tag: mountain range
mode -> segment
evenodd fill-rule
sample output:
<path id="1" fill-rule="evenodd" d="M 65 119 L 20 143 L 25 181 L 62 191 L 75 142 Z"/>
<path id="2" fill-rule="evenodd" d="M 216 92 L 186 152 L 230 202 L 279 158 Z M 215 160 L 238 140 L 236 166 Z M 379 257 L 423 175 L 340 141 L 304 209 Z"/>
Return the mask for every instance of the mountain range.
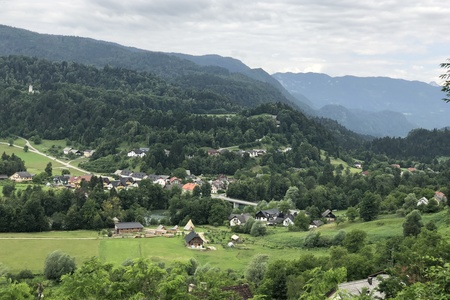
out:
<path id="1" fill-rule="evenodd" d="M 441 100 L 445 95 L 439 86 L 428 84 L 423 82 L 389 78 L 385 77 L 357 77 L 353 76 L 331 77 L 325 74 L 311 73 L 277 73 L 273 75 L 291 94 L 306 97 L 312 102 L 308 103 L 315 109 L 320 116 L 332 118 L 348 128 L 357 132 L 379 136 L 379 135 L 404 136 L 413 128 L 438 129 L 448 126 L 449 122 L 447 116 L 450 112 L 450 106 Z"/>
<path id="2" fill-rule="evenodd" d="M 124 46 L 114 43 L 79 37 L 41 34 L 21 29 L 0 25 L 0 56 L 15 55 L 31 56 L 54 61 L 72 61 L 101 67 L 107 65 L 152 73 L 178 85 L 201 90 L 210 90 L 220 94 L 236 104 L 250 107 L 269 102 L 279 102 L 291 105 L 312 117 L 323 117 L 333 119 L 354 132 L 374 136 L 405 136 L 413 128 L 442 128 L 450 125 L 445 116 L 449 114 L 450 106 L 441 100 L 445 95 L 438 87 L 417 81 L 410 81 L 381 77 L 370 77 L 364 78 L 351 76 L 333 77 L 324 74 L 308 73 L 278 73 L 271 75 L 261 69 L 252 69 L 237 59 L 215 55 L 196 56 L 178 53 L 169 53 L 155 52 Z"/>

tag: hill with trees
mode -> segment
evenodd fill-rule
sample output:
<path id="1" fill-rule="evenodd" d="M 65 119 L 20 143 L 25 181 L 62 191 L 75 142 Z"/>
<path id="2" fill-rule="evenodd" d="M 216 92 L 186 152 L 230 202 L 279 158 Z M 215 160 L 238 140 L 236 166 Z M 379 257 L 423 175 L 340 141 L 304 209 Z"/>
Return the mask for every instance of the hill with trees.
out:
<path id="1" fill-rule="evenodd" d="M 239 104 L 255 106 L 262 103 L 271 102 L 280 102 L 294 105 L 294 98 L 286 99 L 289 94 L 272 78 L 271 83 L 267 83 L 269 76 L 248 76 L 259 72 L 248 70 L 243 73 L 235 72 L 234 68 L 229 69 L 217 66 L 202 66 L 181 57 L 166 53 L 149 51 L 127 47 L 113 43 L 78 37 L 41 34 L 21 29 L 0 25 L 0 39 L 4 42 L 0 46 L 0 56 L 19 55 L 39 58 L 59 62 L 73 62 L 100 67 L 110 66 L 143 72 L 149 72 L 172 82 L 200 90 L 205 93 L 211 91 L 224 95 L 232 101 Z"/>

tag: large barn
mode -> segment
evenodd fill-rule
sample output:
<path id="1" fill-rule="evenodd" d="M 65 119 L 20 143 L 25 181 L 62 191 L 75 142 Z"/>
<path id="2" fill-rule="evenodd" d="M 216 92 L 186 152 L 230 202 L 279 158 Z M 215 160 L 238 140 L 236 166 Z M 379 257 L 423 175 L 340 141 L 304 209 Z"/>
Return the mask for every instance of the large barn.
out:
<path id="1" fill-rule="evenodd" d="M 118 234 L 123 234 L 130 233 L 141 232 L 144 228 L 144 227 L 141 223 L 137 222 L 121 222 L 115 224 L 115 233 Z"/>

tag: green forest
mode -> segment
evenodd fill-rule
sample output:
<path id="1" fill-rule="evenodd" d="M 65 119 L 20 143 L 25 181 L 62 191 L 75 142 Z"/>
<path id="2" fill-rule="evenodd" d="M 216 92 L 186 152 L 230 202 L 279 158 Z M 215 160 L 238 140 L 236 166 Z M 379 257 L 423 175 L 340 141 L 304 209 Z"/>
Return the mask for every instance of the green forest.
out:
<path id="1" fill-rule="evenodd" d="M 225 287 L 246 285 L 253 293 L 255 299 L 322 299 L 341 282 L 363 279 L 382 271 L 390 276 L 379 285 L 387 299 L 440 299 L 450 292 L 447 282 L 449 242 L 442 229 L 449 227 L 450 217 L 447 200 L 436 195 L 450 195 L 450 133 L 448 129 L 415 129 L 404 138 L 373 138 L 352 133 L 334 121 L 307 116 L 274 88 L 266 89 L 267 83 L 256 83 L 242 75 L 223 74 L 217 69 L 214 76 L 199 69 L 191 74 L 166 78 L 150 73 L 113 66 L 98 67 L 72 62 L 55 62 L 24 56 L 9 56 L 0 58 L 0 139 L 13 142 L 18 137 L 27 138 L 37 146 L 42 140 L 65 140 L 66 145 L 82 150 L 94 149 L 94 155 L 78 166 L 97 175 L 74 189 L 54 189 L 47 186 L 57 174 L 50 164 L 25 187 L 9 180 L 1 181 L 2 193 L 0 200 L 0 232 L 31 232 L 84 230 L 107 231 L 114 227 L 114 216 L 125 222 L 140 222 L 146 226 L 162 224 L 167 226 L 184 225 L 190 219 L 197 225 L 224 227 L 230 214 L 255 213 L 261 210 L 276 208 L 286 213 L 291 209 L 303 211 L 288 230 L 293 232 L 308 231 L 301 223 L 323 219 L 322 214 L 327 209 L 346 212 L 337 216 L 336 224 L 361 222 L 361 230 L 341 231 L 334 236 L 322 235 L 317 231 L 310 231 L 305 238 L 293 246 L 303 249 L 328 249 L 325 256 L 306 255 L 288 260 L 270 260 L 264 255 L 255 256 L 244 274 L 200 264 L 196 259 L 166 265 L 145 259 L 125 261 L 120 267 L 95 258 L 76 266 L 65 253 L 50 253 L 43 274 L 31 274 L 27 269 L 15 274 L 0 269 L 6 280 L 0 286 L 0 299 L 33 299 L 37 285 L 45 279 L 48 299 L 242 299 Z M 192 182 L 186 170 L 204 180 L 192 193 L 185 193 L 178 187 L 167 189 L 149 179 L 143 179 L 135 189 L 105 190 L 105 178 L 114 176 L 116 169 L 181 178 L 183 183 Z M 364 229 L 364 223 L 383 219 L 383 215 L 404 218 L 402 235 L 376 241 L 369 240 Z M 220 176 L 231 178 L 226 190 L 227 196 L 258 204 L 239 208 L 211 195 L 210 181 Z M 9 176 L 26 169 L 26 161 L 3 152 L 0 162 L 0 174 Z M 258 228 L 253 220 L 247 227 L 232 229 L 263 240 L 266 230 Z M 64 272 L 52 274 L 51 259 L 64 262 Z M 149 149 L 144 157 L 128 157 L 127 152 L 142 147 Z M 151 213 L 157 209 L 167 212 L 162 220 L 151 219 Z M 373 299 L 371 293 L 358 296 L 343 295 L 344 299 Z M 264 155 L 252 157 L 246 151 L 264 148 Z M 47 153 L 59 158 L 65 155 L 60 148 Z M 188 292 L 188 284 L 207 287 Z M 438 216 L 427 222 L 422 222 L 422 216 Z M 221 150 L 219 155 L 208 155 L 210 149 Z M 428 200 L 425 204 L 417 205 L 422 196 Z"/>

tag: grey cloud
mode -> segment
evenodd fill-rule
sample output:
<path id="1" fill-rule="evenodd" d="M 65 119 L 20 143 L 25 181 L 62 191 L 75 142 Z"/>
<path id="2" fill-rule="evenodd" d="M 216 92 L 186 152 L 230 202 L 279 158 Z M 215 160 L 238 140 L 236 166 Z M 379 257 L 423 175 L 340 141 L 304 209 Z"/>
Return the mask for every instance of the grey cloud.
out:
<path id="1" fill-rule="evenodd" d="M 269 72 L 310 70 L 324 72 L 335 76 L 348 74 L 363 76 L 388 76 L 429 81 L 439 75 L 439 64 L 446 52 L 441 49 L 450 49 L 450 38 L 445 34 L 450 25 L 450 9 L 442 1 L 432 0 L 409 1 L 403 0 L 372 1 L 366 0 L 259 0 L 236 1 L 230 0 L 132 0 L 128 1 L 108 0 L 48 1 L 17 0 L 2 2 L 0 18 L 6 24 L 47 33 L 87 36 L 156 51 L 181 52 L 198 55 L 212 53 L 236 57 L 252 67 L 262 67 Z"/>

